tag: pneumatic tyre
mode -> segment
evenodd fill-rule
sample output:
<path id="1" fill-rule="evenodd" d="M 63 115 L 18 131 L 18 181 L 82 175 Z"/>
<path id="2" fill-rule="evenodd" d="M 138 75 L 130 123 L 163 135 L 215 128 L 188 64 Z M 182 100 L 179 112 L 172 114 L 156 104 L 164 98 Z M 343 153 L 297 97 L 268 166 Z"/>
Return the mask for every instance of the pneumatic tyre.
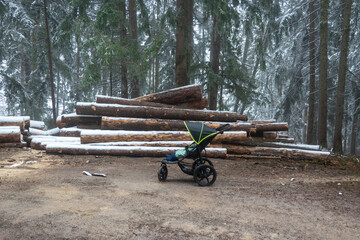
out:
<path id="1" fill-rule="evenodd" d="M 216 176 L 217 176 L 215 168 L 213 166 L 206 164 L 202 164 L 195 168 L 193 176 L 194 176 L 194 181 L 200 186 L 211 186 L 216 180 Z"/>
<path id="2" fill-rule="evenodd" d="M 158 171 L 158 177 L 159 181 L 163 182 L 166 181 L 168 173 L 168 170 L 166 164 L 162 164 Z"/>

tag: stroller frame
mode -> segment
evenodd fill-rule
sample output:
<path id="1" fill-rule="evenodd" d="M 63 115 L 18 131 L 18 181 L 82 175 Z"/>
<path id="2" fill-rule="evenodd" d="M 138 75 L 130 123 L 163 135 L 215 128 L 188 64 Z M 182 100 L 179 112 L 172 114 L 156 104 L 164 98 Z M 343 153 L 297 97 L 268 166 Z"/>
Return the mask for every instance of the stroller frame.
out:
<path id="1" fill-rule="evenodd" d="M 202 127 L 200 135 L 201 136 L 204 126 L 213 133 L 206 136 L 200 141 L 197 143 L 188 127 L 186 123 L 184 123 L 194 141 L 191 145 L 185 147 L 186 153 L 186 157 L 182 157 L 175 161 L 169 161 L 166 159 L 162 159 L 160 168 L 158 171 L 158 179 L 162 182 L 166 181 L 168 175 L 168 171 L 167 164 L 178 164 L 181 171 L 188 175 L 192 175 L 194 177 L 194 181 L 200 186 L 211 186 L 216 180 L 217 174 L 213 164 L 208 158 L 202 156 L 202 151 L 205 150 L 206 152 L 206 146 L 219 134 L 223 134 L 224 131 L 231 129 L 230 124 L 225 124 L 215 129 L 210 128 L 202 123 Z M 191 159 L 193 160 L 192 164 L 185 162 L 185 159 Z"/>

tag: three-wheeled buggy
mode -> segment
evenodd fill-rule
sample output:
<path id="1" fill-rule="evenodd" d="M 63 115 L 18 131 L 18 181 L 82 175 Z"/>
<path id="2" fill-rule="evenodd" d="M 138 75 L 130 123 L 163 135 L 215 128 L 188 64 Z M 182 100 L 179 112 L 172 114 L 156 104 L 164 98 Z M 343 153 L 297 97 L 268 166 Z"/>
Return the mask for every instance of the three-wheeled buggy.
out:
<path id="1" fill-rule="evenodd" d="M 203 123 L 197 122 L 184 122 L 184 123 L 194 142 L 190 145 L 171 154 L 166 156 L 166 159 L 161 160 L 161 165 L 158 173 L 158 177 L 159 181 L 166 181 L 168 172 L 167 164 L 177 164 L 184 173 L 189 175 L 193 175 L 195 181 L 198 185 L 203 186 L 209 186 L 213 184 L 216 180 L 216 171 L 211 161 L 205 157 L 202 156 L 202 152 L 211 141 L 219 134 L 221 134 L 231 128 L 230 124 L 225 124 L 215 129 L 207 126 Z M 190 163 L 187 159 L 193 160 Z"/>

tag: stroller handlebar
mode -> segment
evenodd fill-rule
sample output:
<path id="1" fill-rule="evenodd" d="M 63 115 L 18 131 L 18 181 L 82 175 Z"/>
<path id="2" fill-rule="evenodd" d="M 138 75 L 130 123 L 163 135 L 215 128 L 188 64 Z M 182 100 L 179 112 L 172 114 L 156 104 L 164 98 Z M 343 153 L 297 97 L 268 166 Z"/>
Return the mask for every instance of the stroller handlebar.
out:
<path id="1" fill-rule="evenodd" d="M 216 127 L 216 131 L 219 131 L 221 135 L 222 134 L 223 134 L 224 131 L 227 131 L 231 129 L 231 125 L 229 124 L 226 124 L 222 125 L 217 128 Z"/>

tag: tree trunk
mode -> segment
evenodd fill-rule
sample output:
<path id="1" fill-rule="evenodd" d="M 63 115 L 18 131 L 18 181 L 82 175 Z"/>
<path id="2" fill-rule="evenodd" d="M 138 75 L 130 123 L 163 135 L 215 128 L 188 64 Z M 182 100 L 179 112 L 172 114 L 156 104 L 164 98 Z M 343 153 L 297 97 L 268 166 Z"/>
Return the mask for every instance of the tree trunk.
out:
<path id="1" fill-rule="evenodd" d="M 328 12 L 329 4 L 330 0 L 321 0 L 320 13 L 320 36 L 319 59 L 319 95 L 318 128 L 318 144 L 324 146 L 322 147 L 327 147 L 327 97 L 328 63 Z"/>
<path id="2" fill-rule="evenodd" d="M 218 109 L 217 108 L 217 104 L 218 86 L 218 82 L 217 82 L 219 71 L 220 44 L 221 40 L 221 39 L 217 29 L 218 21 L 217 16 L 213 11 L 213 22 L 211 40 L 211 50 L 210 57 L 212 73 L 209 78 L 208 81 L 208 93 L 209 105 L 209 109 L 214 110 Z"/>
<path id="3" fill-rule="evenodd" d="M 119 8 L 121 13 L 120 24 L 120 38 L 121 44 L 124 49 L 127 48 L 127 44 L 126 35 L 127 35 L 126 28 L 126 9 L 125 0 L 120 0 L 119 4 Z M 121 75 L 121 97 L 126 98 L 128 98 L 128 89 L 127 72 L 127 68 L 126 63 L 124 55 L 123 58 L 119 61 L 121 61 L 120 67 Z"/>
<path id="4" fill-rule="evenodd" d="M 67 154 L 78 155 L 110 155 L 119 156 L 142 157 L 164 157 L 168 154 L 170 154 L 182 148 L 178 147 L 157 147 L 131 146 L 133 147 L 125 146 L 103 146 L 65 145 L 60 146 L 56 144 L 48 144 L 46 148 L 47 153 Z M 202 154 L 207 157 L 220 158 L 227 158 L 226 149 L 217 148 L 215 149 L 207 148 Z"/>
<path id="5" fill-rule="evenodd" d="M 200 101 L 202 98 L 202 94 L 200 85 L 188 85 L 190 86 L 176 88 L 165 91 L 159 93 L 155 93 L 140 97 L 133 99 L 136 100 L 161 103 L 168 104 L 174 104 L 185 103 L 195 101 Z"/>
<path id="6" fill-rule="evenodd" d="M 358 132 L 357 130 L 358 114 L 356 111 L 353 115 L 352 126 L 351 137 L 350 150 L 350 154 L 352 155 L 356 155 L 356 140 Z"/>
<path id="7" fill-rule="evenodd" d="M 177 131 L 185 131 L 187 130 L 184 124 L 184 121 L 180 120 L 151 119 L 135 118 L 126 118 L 106 117 L 102 117 L 101 124 L 101 129 L 106 130 L 127 130 L 150 131 L 170 131 L 168 130 Z M 254 125 L 247 123 L 240 123 L 230 123 L 231 127 L 231 131 L 249 131 Z M 206 125 L 210 127 L 215 129 L 226 123 L 212 122 L 205 122 Z"/>
<path id="8" fill-rule="evenodd" d="M 55 90 L 53 74 L 52 59 L 51 47 L 51 43 L 49 29 L 48 23 L 47 4 L 47 0 L 43 0 L 44 10 L 45 25 L 46 31 L 47 52 L 48 57 L 49 75 L 50 87 L 51 91 L 52 109 L 53 121 L 54 127 L 56 124 L 56 114 L 55 95 Z"/>
<path id="9" fill-rule="evenodd" d="M 183 120 L 202 121 L 211 121 L 230 122 L 234 122 L 238 120 L 247 121 L 247 116 L 231 112 L 207 111 L 184 109 L 158 108 L 154 107 L 140 106 L 133 106 L 113 104 L 82 103 L 77 103 L 76 110 L 78 115 L 89 115 L 108 116 L 125 117 L 148 118 L 173 119 Z"/>
<path id="10" fill-rule="evenodd" d="M 344 98 L 346 77 L 347 63 L 349 43 L 350 28 L 351 8 L 352 4 L 352 0 L 343 0 L 342 3 L 342 33 L 341 48 L 339 64 L 338 81 L 336 102 L 335 123 L 333 148 L 336 153 L 343 153 L 342 144 L 342 128 L 343 122 L 344 102 Z"/>
<path id="11" fill-rule="evenodd" d="M 176 63 L 175 67 L 176 81 L 176 87 L 184 86 L 190 84 L 189 72 L 190 68 L 192 47 L 192 34 L 193 28 L 192 30 L 193 18 L 193 10 L 194 0 L 177 0 L 177 13 L 178 11 L 177 20 L 176 45 Z"/>
<path id="12" fill-rule="evenodd" d="M 314 133 L 315 111 L 315 66 L 316 62 L 315 55 L 316 54 L 315 47 L 315 23 L 316 13 L 314 5 L 315 1 L 316 0 L 311 0 L 309 3 L 310 26 L 309 33 L 309 65 L 310 63 L 309 73 L 310 77 L 309 82 L 309 96 L 308 103 L 309 107 L 308 110 L 307 133 L 307 137 L 306 141 L 309 145 L 314 143 Z"/>
<path id="13" fill-rule="evenodd" d="M 129 0 L 129 22 L 131 34 L 131 37 L 133 41 L 134 54 L 135 64 L 138 64 L 139 52 L 137 28 L 137 15 L 136 0 Z M 131 98 L 139 97 L 140 96 L 139 83 L 138 76 L 136 72 L 137 71 L 132 71 L 131 90 Z"/>

